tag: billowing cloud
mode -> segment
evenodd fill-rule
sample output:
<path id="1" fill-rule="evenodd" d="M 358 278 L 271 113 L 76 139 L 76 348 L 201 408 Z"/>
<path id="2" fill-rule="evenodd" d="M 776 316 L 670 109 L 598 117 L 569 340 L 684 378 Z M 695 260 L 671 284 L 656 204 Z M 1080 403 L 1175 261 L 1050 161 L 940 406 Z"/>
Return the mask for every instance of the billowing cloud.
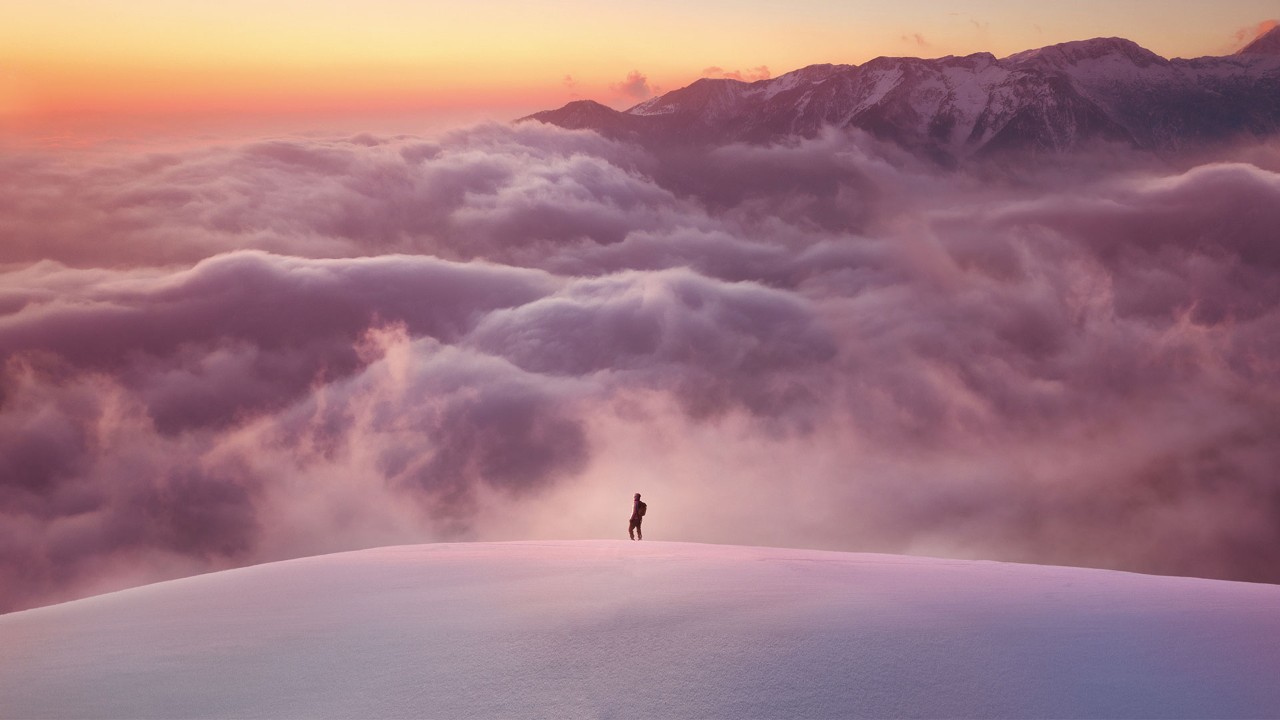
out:
<path id="1" fill-rule="evenodd" d="M 1118 156 L 940 170 L 856 131 L 767 146 L 736 145 L 662 155 L 578 131 L 522 124 L 474 126 L 433 139 L 363 135 L 344 139 L 283 139 L 152 156 L 90 159 L 11 155 L 0 162 L 0 299 L 0 605 L 11 609 L 185 573 L 375 544 L 437 540 L 618 535 L 633 491 L 651 498 L 652 537 L 811 546 L 1079 564 L 1279 582 L 1280 398 L 1280 256 L 1273 240 L 1280 218 L 1280 150 L 1264 143 L 1207 160 Z"/>
<path id="2" fill-rule="evenodd" d="M 636 69 L 627 74 L 624 80 L 610 85 L 610 90 L 624 98 L 636 101 L 644 100 L 656 94 L 658 90 L 649 84 L 647 76 Z"/>

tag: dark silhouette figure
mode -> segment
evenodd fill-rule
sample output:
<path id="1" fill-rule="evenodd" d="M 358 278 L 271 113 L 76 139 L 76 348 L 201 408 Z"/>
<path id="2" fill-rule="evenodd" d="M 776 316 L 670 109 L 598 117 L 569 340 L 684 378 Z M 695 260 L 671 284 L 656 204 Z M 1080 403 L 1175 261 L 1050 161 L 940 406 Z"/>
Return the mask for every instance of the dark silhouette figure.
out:
<path id="1" fill-rule="evenodd" d="M 633 513 L 630 518 L 628 533 L 632 540 L 642 540 L 641 523 L 647 509 L 647 505 L 640 499 L 641 495 L 637 492 L 634 497 Z"/>

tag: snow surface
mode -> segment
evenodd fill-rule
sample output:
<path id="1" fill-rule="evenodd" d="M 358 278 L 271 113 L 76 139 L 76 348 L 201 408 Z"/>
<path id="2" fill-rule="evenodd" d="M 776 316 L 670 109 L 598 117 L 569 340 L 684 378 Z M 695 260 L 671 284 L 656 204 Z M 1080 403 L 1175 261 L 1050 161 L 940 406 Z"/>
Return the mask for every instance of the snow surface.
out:
<path id="1" fill-rule="evenodd" d="M 758 92 L 761 99 L 766 100 L 770 99 L 781 93 L 791 90 L 803 84 L 813 84 L 813 81 L 802 77 L 801 71 L 796 70 L 758 84 L 760 88 Z"/>
<path id="2" fill-rule="evenodd" d="M 395 547 L 294 560 L 182 579 L 0 617 L 0 717 L 682 717 L 1215 717 L 1280 716 L 1280 587 L 1069 568 L 813 551 L 653 542 L 567 541 L 457 544 Z"/>
<path id="3" fill-rule="evenodd" d="M 662 102 L 665 96 L 655 96 L 636 105 L 626 110 L 626 114 L 642 116 L 670 114 L 676 111 L 676 105 Z"/>

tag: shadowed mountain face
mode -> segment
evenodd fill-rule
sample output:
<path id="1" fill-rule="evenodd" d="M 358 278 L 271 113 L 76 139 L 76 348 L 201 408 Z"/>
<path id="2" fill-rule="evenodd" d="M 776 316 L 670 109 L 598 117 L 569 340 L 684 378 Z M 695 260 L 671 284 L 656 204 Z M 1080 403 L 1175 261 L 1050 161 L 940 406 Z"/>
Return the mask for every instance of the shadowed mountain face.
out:
<path id="1" fill-rule="evenodd" d="M 1245 137 L 1266 136 L 1280 131 L 1280 31 L 1277 27 L 1233 56 L 1167 60 L 1125 39 L 1103 38 L 1055 45 L 998 59 L 987 53 L 936 59 L 878 58 L 861 65 L 814 65 L 768 80 L 748 83 L 730 79 L 703 79 L 620 112 L 591 101 L 579 101 L 525 118 L 574 129 L 589 128 L 611 137 L 654 143 L 770 142 L 788 136 L 814 137 L 824 126 L 860 128 L 903 147 L 944 162 L 1005 150 L 1063 152 L 1094 141 L 1117 142 L 1145 150 L 1168 151 Z"/>

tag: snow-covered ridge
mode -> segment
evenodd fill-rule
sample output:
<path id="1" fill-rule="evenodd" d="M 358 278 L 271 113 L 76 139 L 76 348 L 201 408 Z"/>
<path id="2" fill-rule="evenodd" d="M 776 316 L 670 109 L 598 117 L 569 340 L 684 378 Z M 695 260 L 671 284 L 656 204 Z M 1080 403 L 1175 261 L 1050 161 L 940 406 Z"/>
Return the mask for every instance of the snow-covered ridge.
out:
<path id="1" fill-rule="evenodd" d="M 652 542 L 582 541 L 455 544 L 384 548 L 269 564 L 167 582 L 0 617 L 0 717 L 685 717 L 714 718 L 965 716 L 1216 717 L 1280 716 L 1280 587 L 1068 568 L 812 551 Z"/>
<path id="2" fill-rule="evenodd" d="M 828 126 L 861 128 L 890 141 L 940 159 L 960 160 L 975 154 L 1013 149 L 1063 152 L 1095 141 L 1119 143 L 1151 150 L 1177 149 L 1189 145 L 1280 133 L 1280 37 L 1279 27 L 1231 57 L 1168 60 L 1124 38 L 1095 38 L 1025 51 L 1000 59 L 986 53 L 933 59 L 883 57 L 858 65 L 814 65 L 757 83 L 705 78 L 621 112 L 599 114 L 586 123 L 568 107 L 528 117 L 567 127 L 590 127 L 609 135 L 662 143 L 770 142 L 792 135 L 811 136 Z"/>

